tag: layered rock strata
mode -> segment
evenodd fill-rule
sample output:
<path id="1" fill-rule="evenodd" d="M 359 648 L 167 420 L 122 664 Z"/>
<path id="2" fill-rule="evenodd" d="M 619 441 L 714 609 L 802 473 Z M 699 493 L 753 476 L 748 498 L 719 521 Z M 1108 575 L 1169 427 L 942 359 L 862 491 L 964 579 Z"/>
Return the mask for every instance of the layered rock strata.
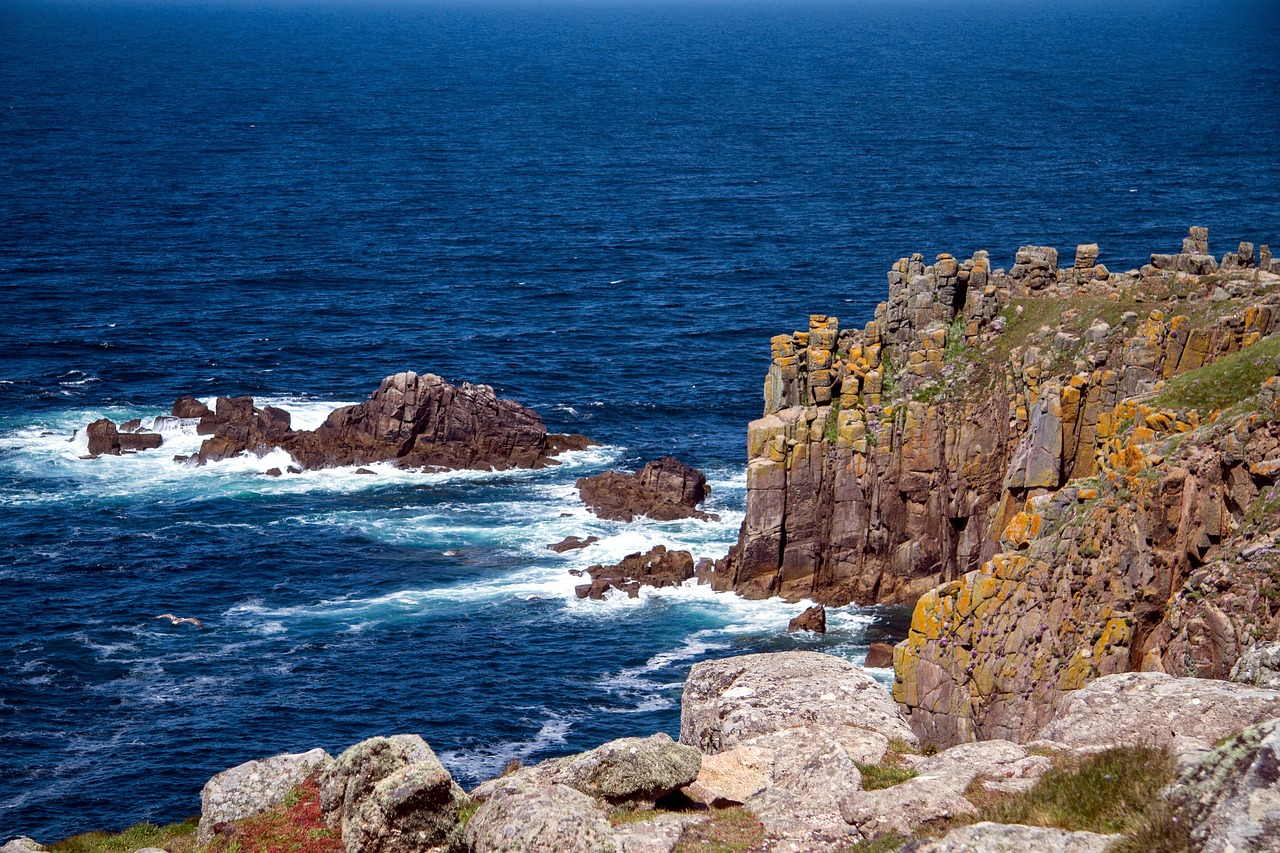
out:
<path id="1" fill-rule="evenodd" d="M 764 385 L 765 416 L 748 426 L 748 508 L 738 543 L 718 566 L 713 583 L 751 597 L 811 598 L 829 604 L 888 602 L 912 603 L 933 587 L 977 570 L 1001 550 L 1001 534 L 1028 499 L 1055 492 L 1074 479 L 1094 476 L 1127 411 L 1117 406 L 1152 393 L 1168 381 L 1256 343 L 1280 325 L 1277 262 L 1245 245 L 1219 264 L 1207 254 L 1207 231 L 1194 227 L 1180 254 L 1155 256 L 1143 269 L 1116 275 L 1100 264 L 1094 244 L 1078 247 L 1074 267 L 1060 268 L 1056 249 L 1024 245 L 1010 270 L 992 269 L 985 251 L 963 261 L 942 253 L 929 265 L 919 253 L 902 259 L 888 272 L 889 297 L 863 329 L 841 329 L 836 317 L 813 315 L 808 330 L 772 339 L 772 364 Z M 1187 430 L 1198 425 L 1174 414 L 1168 425 Z"/>

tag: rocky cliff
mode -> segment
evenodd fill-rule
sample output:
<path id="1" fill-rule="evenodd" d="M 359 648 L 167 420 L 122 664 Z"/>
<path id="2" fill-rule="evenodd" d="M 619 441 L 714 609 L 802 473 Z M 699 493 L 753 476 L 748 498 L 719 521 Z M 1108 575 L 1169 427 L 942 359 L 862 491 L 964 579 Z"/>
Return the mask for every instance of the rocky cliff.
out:
<path id="1" fill-rule="evenodd" d="M 1060 267 L 1053 248 L 1023 246 L 1011 270 L 991 270 L 985 252 L 963 262 L 944 254 L 927 266 L 919 254 L 899 261 L 889 273 L 889 298 L 863 330 L 840 330 L 834 317 L 813 316 L 809 331 L 776 337 L 765 389 L 765 416 L 749 426 L 748 507 L 738 543 L 712 576 L 719 589 L 833 603 L 916 602 L 910 636 L 897 650 L 895 694 L 922 740 L 939 746 L 986 738 L 1031 739 L 1068 694 L 1103 675 L 1141 669 L 1225 679 L 1253 644 L 1280 636 L 1280 552 L 1273 546 L 1280 523 L 1280 403 L 1280 264 L 1248 243 L 1218 261 L 1208 254 L 1207 232 L 1194 228 L 1179 254 L 1155 255 L 1144 268 L 1115 275 L 1098 263 L 1097 246 L 1080 246 L 1072 267 Z"/>

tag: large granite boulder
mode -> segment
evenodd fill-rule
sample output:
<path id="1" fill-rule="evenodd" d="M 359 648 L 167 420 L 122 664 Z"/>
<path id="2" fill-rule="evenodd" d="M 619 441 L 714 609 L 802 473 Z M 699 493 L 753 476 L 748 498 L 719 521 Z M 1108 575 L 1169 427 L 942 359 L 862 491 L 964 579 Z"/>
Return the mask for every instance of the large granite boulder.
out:
<path id="1" fill-rule="evenodd" d="M 549 760 L 482 784 L 472 791 L 474 799 L 487 800 L 500 788 L 526 787 L 532 784 L 563 784 L 608 803 L 653 802 L 691 783 L 698 775 L 702 757 L 696 748 L 676 743 L 666 733 L 658 733 L 646 738 L 633 737 L 618 739 L 581 754 Z"/>
<path id="2" fill-rule="evenodd" d="M 1204 748 L 1259 721 L 1280 716 L 1280 692 L 1212 679 L 1178 678 L 1155 672 L 1130 672 L 1102 677 L 1062 698 L 1053 720 L 1040 731 L 1039 739 L 1077 748 L 1100 748 L 1121 745 L 1145 745 L 1168 746 L 1180 751 Z"/>
<path id="3" fill-rule="evenodd" d="M 692 555 L 687 551 L 668 551 L 664 545 L 657 545 L 645 554 L 636 553 L 626 556 L 619 564 L 610 566 L 592 565 L 585 571 L 591 578 L 591 583 L 577 586 L 575 592 L 579 598 L 603 599 L 610 589 L 619 589 L 632 598 L 638 597 L 639 590 L 643 585 L 658 588 L 680 586 L 686 581 L 695 577 L 695 567 Z"/>
<path id="4" fill-rule="evenodd" d="M 1218 747 L 1198 764 L 1188 769 L 1168 791 L 1168 798 L 1180 809 L 1180 817 L 1190 820 L 1192 839 L 1200 845 L 1203 853 L 1278 853 L 1280 849 L 1280 719 L 1273 719 L 1248 729 Z"/>
<path id="5" fill-rule="evenodd" d="M 415 734 L 371 738 L 347 749 L 319 774 L 320 806 L 327 821 L 338 830 L 349 853 L 409 853 L 446 848 L 456 841 L 457 813 L 466 798 L 424 740 Z"/>
<path id="6" fill-rule="evenodd" d="M 263 812 L 283 802 L 289 792 L 312 774 L 322 770 L 332 763 L 332 759 L 324 750 L 317 748 L 304 753 L 279 755 L 264 759 L 250 761 L 224 771 L 211 778 L 201 790 L 201 815 L 196 838 L 201 845 L 212 840 L 219 826 L 224 823 L 241 819 Z"/>
<path id="7" fill-rule="evenodd" d="M 1280 690 L 1280 642 L 1261 642 L 1249 647 L 1235 663 L 1230 674 L 1231 681 L 1273 690 Z"/>
<path id="8" fill-rule="evenodd" d="M 108 418 L 102 418 L 89 424 L 86 429 L 88 444 L 88 453 L 90 457 L 96 457 L 102 455 L 120 455 L 121 451 L 120 438 L 116 424 Z"/>
<path id="9" fill-rule="evenodd" d="M 1103 853 L 1119 837 L 1088 832 L 1072 832 L 1042 827 L 981 822 L 949 831 L 943 838 L 917 841 L 902 848 L 902 853 L 1023 853 L 1030 850 L 1039 853 Z"/>
<path id="10" fill-rule="evenodd" d="M 704 474 L 672 457 L 664 457 L 648 463 L 639 473 L 631 474 L 609 471 L 590 477 L 579 479 L 576 484 L 583 501 L 594 514 L 605 519 L 630 522 L 638 515 L 661 521 L 685 518 L 712 519 L 716 517 L 695 509 L 709 493 Z"/>
<path id="11" fill-rule="evenodd" d="M 881 755 L 891 738 L 915 746 L 918 740 L 885 689 L 860 667 L 838 658 L 816 652 L 796 651 L 779 653 L 746 655 L 697 663 L 691 670 L 683 690 L 680 742 L 696 746 L 705 754 L 716 754 L 757 737 L 787 729 L 817 726 L 839 733 L 837 740 L 869 737 L 881 744 Z"/>
<path id="12" fill-rule="evenodd" d="M 470 853 L 621 853 L 605 811 L 595 799 L 568 786 L 556 783 L 544 784 L 529 781 L 525 784 L 510 784 L 496 788 L 467 823 L 463 841 Z"/>

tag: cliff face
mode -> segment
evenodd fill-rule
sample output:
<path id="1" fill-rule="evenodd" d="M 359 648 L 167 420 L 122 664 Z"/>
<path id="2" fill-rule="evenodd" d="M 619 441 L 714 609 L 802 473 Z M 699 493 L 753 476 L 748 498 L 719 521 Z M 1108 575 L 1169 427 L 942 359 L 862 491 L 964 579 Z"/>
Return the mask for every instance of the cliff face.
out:
<path id="1" fill-rule="evenodd" d="M 1280 632 L 1280 566 L 1270 545 L 1280 521 L 1275 479 L 1280 467 L 1280 429 L 1275 420 L 1280 329 L 1280 265 L 1247 243 L 1218 262 L 1207 254 L 1207 232 L 1193 228 L 1180 254 L 1157 255 L 1142 269 L 1116 275 L 1097 263 L 1097 246 L 1079 246 L 1073 267 L 1059 268 L 1054 249 L 1024 246 L 1011 271 L 991 270 L 984 252 L 961 264 L 947 254 L 928 266 L 919 255 L 899 261 L 889 273 L 890 297 L 863 330 L 839 330 L 834 318 L 814 316 L 809 331 L 776 337 L 765 392 L 765 416 L 749 426 L 748 508 L 738 544 L 718 566 L 713 582 L 751 596 L 809 597 L 830 603 L 917 602 L 910 637 L 897 649 L 895 694 L 923 739 L 940 745 L 993 736 L 1025 741 L 1047 721 L 1058 698 L 1104 674 L 1142 669 L 1225 678 L 1244 648 Z"/>

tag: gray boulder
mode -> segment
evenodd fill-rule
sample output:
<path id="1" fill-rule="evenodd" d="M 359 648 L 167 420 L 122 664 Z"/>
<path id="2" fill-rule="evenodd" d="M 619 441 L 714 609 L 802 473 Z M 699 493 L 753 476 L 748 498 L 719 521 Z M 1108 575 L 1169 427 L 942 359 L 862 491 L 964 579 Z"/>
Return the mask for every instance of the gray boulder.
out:
<path id="1" fill-rule="evenodd" d="M 219 824 L 244 818 L 263 812 L 283 802 L 287 794 L 309 776 L 327 766 L 333 760 L 324 750 L 317 748 L 304 753 L 279 755 L 261 760 L 250 761 L 217 774 L 206 783 L 201 792 L 201 815 L 196 838 L 201 845 L 212 840 Z"/>
<path id="2" fill-rule="evenodd" d="M 697 749 L 674 742 L 668 734 L 659 733 L 646 738 L 623 738 L 574 756 L 548 760 L 532 767 L 523 768 L 508 776 L 483 783 L 472 792 L 474 799 L 487 800 L 497 788 L 532 782 L 542 784 L 554 783 L 563 784 L 610 803 L 654 801 L 687 785 L 697 778 L 702 758 Z"/>
<path id="3" fill-rule="evenodd" d="M 47 853 L 47 848 L 30 838 L 25 836 L 20 836 L 9 841 L 0 847 L 0 853 Z"/>
<path id="4" fill-rule="evenodd" d="M 1029 850 L 1038 853 L 1103 853 L 1118 836 L 1084 832 L 1070 832 L 1040 827 L 983 822 L 952 830 L 941 839 L 917 841 L 902 848 L 902 853 L 1024 853 Z"/>
<path id="5" fill-rule="evenodd" d="M 1235 682 L 1273 690 L 1280 690 L 1280 642 L 1256 643 L 1245 651 L 1237 661 L 1230 674 L 1230 679 Z"/>
<path id="6" fill-rule="evenodd" d="M 348 748 L 319 775 L 321 809 L 330 825 L 338 828 L 349 853 L 404 853 L 427 850 L 443 850 L 456 840 L 457 811 L 466 798 L 424 740 L 415 734 L 372 738 Z"/>
<path id="7" fill-rule="evenodd" d="M 1168 797 L 1190 821 L 1192 838 L 1201 845 L 1204 853 L 1280 853 L 1280 719 L 1274 719 L 1248 729 L 1215 749 L 1200 763 L 1184 772 L 1168 792 Z"/>
<path id="8" fill-rule="evenodd" d="M 688 826 L 703 822 L 707 819 L 704 815 L 694 814 L 665 813 L 648 820 L 621 825 L 613 830 L 614 836 L 619 848 L 619 853 L 674 853 L 684 831 Z"/>
<path id="9" fill-rule="evenodd" d="M 916 746 L 919 742 L 885 689 L 860 667 L 829 655 L 804 651 L 747 655 L 697 663 L 692 669 L 683 690 L 680 742 L 698 747 L 704 754 L 718 753 L 763 735 L 789 729 L 817 726 L 829 730 L 858 729 Z"/>
<path id="10" fill-rule="evenodd" d="M 1204 748 L 1259 721 L 1280 716 L 1280 692 L 1213 679 L 1177 678 L 1154 672 L 1133 672 L 1102 677 L 1063 697 L 1053 720 L 1040 731 L 1038 739 L 1077 748 L 1102 748 L 1119 745 L 1145 745 L 1166 746 L 1180 752 Z"/>
<path id="11" fill-rule="evenodd" d="M 463 841 L 470 853 L 622 853 L 604 811 L 595 799 L 568 786 L 554 783 L 541 784 L 527 780 L 510 782 L 496 788 L 467 824 Z"/>

